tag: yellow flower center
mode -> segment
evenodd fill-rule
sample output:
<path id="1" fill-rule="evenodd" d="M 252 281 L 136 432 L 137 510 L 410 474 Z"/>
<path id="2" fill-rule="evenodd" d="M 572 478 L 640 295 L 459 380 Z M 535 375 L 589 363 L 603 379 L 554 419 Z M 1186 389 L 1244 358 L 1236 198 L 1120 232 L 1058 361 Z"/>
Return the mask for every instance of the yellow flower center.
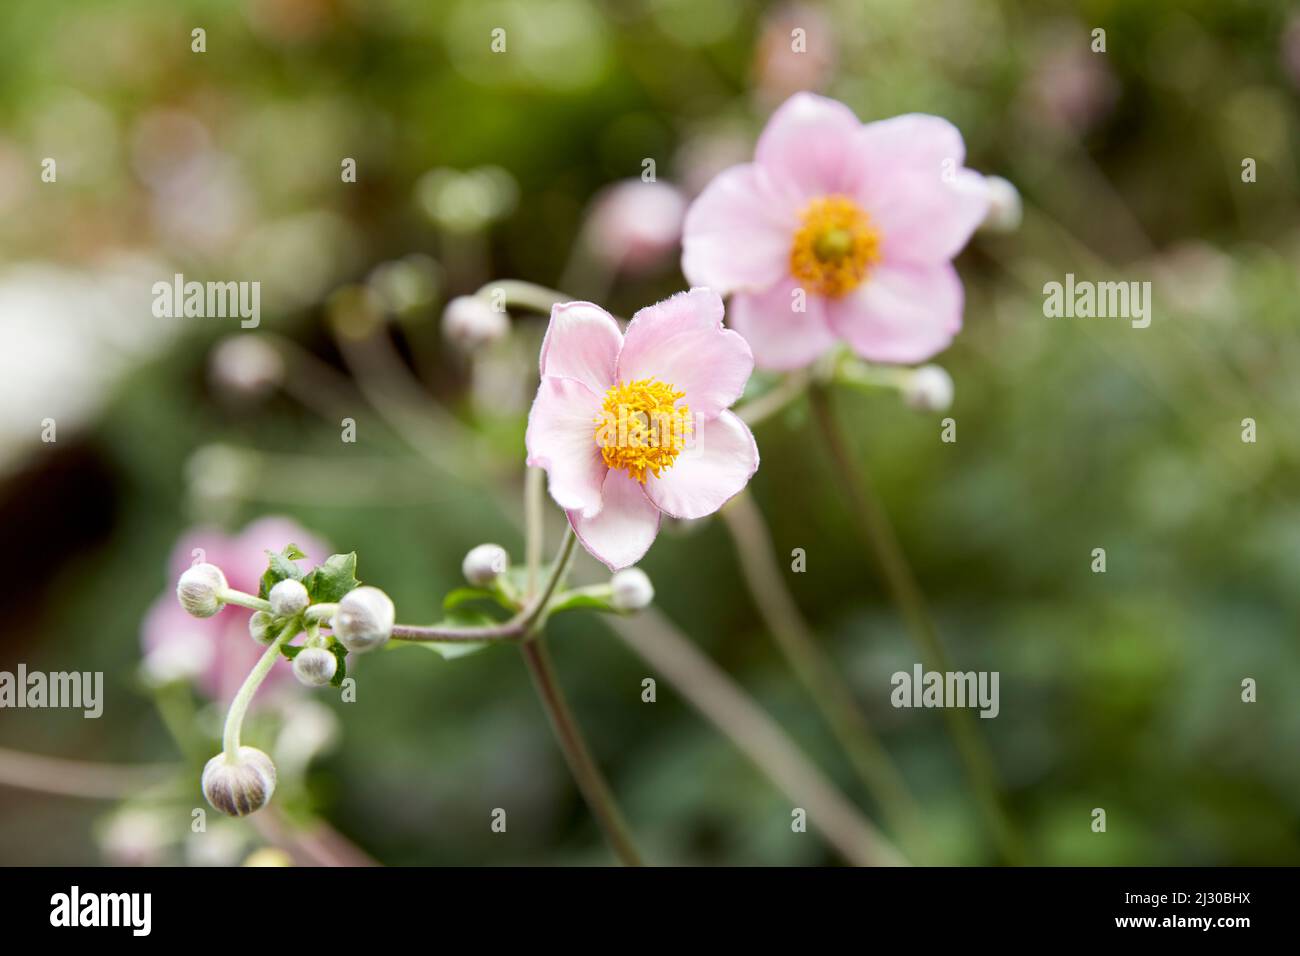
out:
<path id="1" fill-rule="evenodd" d="M 849 198 L 841 195 L 831 195 L 812 200 L 800 213 L 801 225 L 795 235 L 790 255 L 790 271 L 806 291 L 832 298 L 842 296 L 858 286 L 866 276 L 870 268 L 880 257 L 880 235 L 872 225 L 870 217 Z"/>
<path id="2" fill-rule="evenodd" d="M 647 471 L 658 477 L 661 471 L 672 466 L 693 427 L 688 406 L 675 404 L 686 394 L 656 379 L 643 379 L 613 386 L 606 392 L 601 412 L 595 420 L 595 439 L 607 468 L 624 470 L 633 478 L 644 485 Z"/>

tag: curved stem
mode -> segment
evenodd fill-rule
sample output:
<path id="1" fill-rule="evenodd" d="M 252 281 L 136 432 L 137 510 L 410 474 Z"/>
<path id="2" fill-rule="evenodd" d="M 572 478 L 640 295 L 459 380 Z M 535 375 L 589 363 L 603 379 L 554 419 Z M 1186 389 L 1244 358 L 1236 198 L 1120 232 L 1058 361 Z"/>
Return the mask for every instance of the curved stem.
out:
<path id="1" fill-rule="evenodd" d="M 32 754 L 0 748 L 0 785 L 40 792 L 81 798 L 113 800 L 137 796 L 179 772 L 181 765 L 121 765 L 97 763 Z"/>
<path id="2" fill-rule="evenodd" d="M 861 537 L 883 571 L 890 594 L 902 612 L 908 631 L 919 648 L 925 668 L 948 673 L 952 668 L 925 605 L 924 597 L 887 515 L 864 472 L 852 454 L 836 418 L 828 392 L 820 386 L 811 390 L 812 405 L 819 429 L 830 452 Z M 1003 806 L 996 770 L 991 756 L 968 710 L 961 708 L 942 708 L 950 733 L 960 753 L 976 795 L 990 825 L 1001 853 L 1008 862 L 1021 865 L 1025 859 L 1024 847 Z"/>
<path id="3" fill-rule="evenodd" d="M 551 724 L 575 780 L 588 806 L 598 822 L 610 847 L 621 862 L 628 866 L 641 866 L 641 861 L 624 820 L 607 782 L 594 761 L 560 686 L 542 636 L 538 635 L 522 644 L 521 651 L 532 676 L 538 695 L 546 710 Z"/>
<path id="4" fill-rule="evenodd" d="M 520 280 L 501 280 L 488 283 L 480 288 L 474 295 L 487 298 L 498 292 L 504 294 L 505 305 L 527 308 L 540 313 L 549 313 L 554 305 L 572 300 L 573 296 L 532 283 Z"/>
<path id="5" fill-rule="evenodd" d="M 252 669 L 237 693 L 228 712 L 223 733 L 223 748 L 227 761 L 237 761 L 240 745 L 240 733 L 246 712 L 257 690 L 269 672 L 279 656 L 281 645 L 297 631 L 296 622 L 292 622 L 282 629 L 280 633 L 272 642 Z"/>
<path id="6" fill-rule="evenodd" d="M 857 775 L 879 804 L 892 825 L 914 853 L 929 857 L 928 841 L 917 806 L 902 775 L 870 727 L 852 693 L 816 639 L 789 590 L 774 559 L 772 538 L 752 494 L 746 489 L 720 511 L 733 540 L 746 585 L 761 616 L 798 680 L 802 683 L 847 754 Z"/>
<path id="7" fill-rule="evenodd" d="M 270 602 L 257 596 L 247 594 L 235 589 L 227 588 L 218 593 L 218 598 L 224 603 L 234 605 L 256 611 L 270 611 Z"/>
<path id="8" fill-rule="evenodd" d="M 573 554 L 576 539 L 571 529 L 566 532 L 551 572 L 542 590 L 515 616 L 499 625 L 478 627 L 394 625 L 391 637 L 403 640 L 440 642 L 451 641 L 517 640 L 527 637 L 544 615 L 548 602 L 566 573 Z"/>

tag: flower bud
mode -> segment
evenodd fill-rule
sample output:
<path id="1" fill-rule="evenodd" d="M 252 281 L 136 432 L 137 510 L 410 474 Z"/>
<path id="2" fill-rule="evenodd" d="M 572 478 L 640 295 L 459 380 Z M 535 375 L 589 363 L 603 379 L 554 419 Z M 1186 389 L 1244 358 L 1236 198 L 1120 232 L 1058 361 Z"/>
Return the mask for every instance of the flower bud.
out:
<path id="1" fill-rule="evenodd" d="M 610 581 L 611 591 L 611 604 L 618 610 L 626 612 L 641 610 L 648 606 L 654 599 L 654 588 L 648 576 L 639 568 L 633 567 L 621 570 L 614 574 Z"/>
<path id="2" fill-rule="evenodd" d="M 230 761 L 224 752 L 216 755 L 206 763 L 201 780 L 203 794 L 213 807 L 230 816 L 245 816 L 258 810 L 270 800 L 276 785 L 276 769 L 270 757 L 258 748 L 241 746 L 236 760 Z"/>
<path id="3" fill-rule="evenodd" d="M 269 645 L 275 638 L 277 631 L 275 624 L 275 617 L 272 613 L 264 611 L 257 611 L 249 619 L 248 626 L 250 634 L 255 641 L 263 645 Z"/>
<path id="4" fill-rule="evenodd" d="M 491 543 L 477 546 L 469 551 L 462 563 L 462 571 L 467 581 L 474 586 L 483 587 L 491 584 L 499 575 L 504 573 L 508 566 L 508 555 L 503 547 Z"/>
<path id="5" fill-rule="evenodd" d="M 904 401 L 911 407 L 919 411 L 938 412 L 946 411 L 951 405 L 954 395 L 954 384 L 948 372 L 940 366 L 931 364 L 915 369 L 910 375 L 902 389 Z"/>
<path id="6" fill-rule="evenodd" d="M 680 248 L 683 223 L 687 205 L 686 197 L 675 187 L 663 181 L 624 180 L 606 188 L 595 200 L 587 228 L 588 240 L 595 255 L 612 267 L 636 274 L 656 268 Z"/>
<path id="7" fill-rule="evenodd" d="M 467 350 L 473 350 L 502 338 L 509 332 L 509 318 L 505 312 L 494 309 L 489 301 L 477 296 L 459 296 L 451 300 L 444 310 L 442 322 L 443 333 L 450 341 Z"/>
<path id="8" fill-rule="evenodd" d="M 271 612 L 275 617 L 284 618 L 291 618 L 299 614 L 306 609 L 310 601 L 308 593 L 304 585 L 299 581 L 292 579 L 285 579 L 274 585 L 270 590 L 268 596 L 271 606 Z"/>
<path id="9" fill-rule="evenodd" d="M 395 609 L 392 601 L 382 590 L 369 586 L 362 586 L 351 591 L 340 601 L 332 622 L 334 636 L 350 651 L 359 653 L 370 650 L 384 643 L 390 637 L 395 618 Z"/>
<path id="10" fill-rule="evenodd" d="M 213 616 L 221 609 L 224 603 L 219 596 L 228 586 L 224 573 L 216 566 L 206 562 L 190 567 L 180 576 L 177 587 L 177 596 L 180 604 L 185 611 L 195 617 L 204 618 Z"/>
<path id="11" fill-rule="evenodd" d="M 231 394 L 243 398 L 261 397 L 276 387 L 284 378 L 285 371 L 283 357 L 273 346 L 253 335 L 232 335 L 217 345 L 210 358 L 209 373 L 213 383 Z"/>
<path id="12" fill-rule="evenodd" d="M 301 684 L 311 687 L 319 687 L 328 684 L 332 679 L 337 669 L 337 659 L 334 654 L 325 648 L 311 647 L 302 650 L 293 659 L 293 673 Z"/>
<path id="13" fill-rule="evenodd" d="M 1012 232 L 1019 228 L 1023 214 L 1022 200 L 1017 188 L 1009 181 L 1004 178 L 996 176 L 987 176 L 984 181 L 989 203 L 988 210 L 980 227 L 983 231 L 998 233 Z"/>

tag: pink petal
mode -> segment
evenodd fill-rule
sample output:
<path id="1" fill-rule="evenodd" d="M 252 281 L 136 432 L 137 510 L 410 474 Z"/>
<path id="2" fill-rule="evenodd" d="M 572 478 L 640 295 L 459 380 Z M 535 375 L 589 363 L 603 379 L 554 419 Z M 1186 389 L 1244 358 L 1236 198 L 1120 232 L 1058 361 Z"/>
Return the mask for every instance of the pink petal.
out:
<path id="1" fill-rule="evenodd" d="M 741 289 L 765 289 L 777 280 L 787 270 L 793 236 L 798 227 L 798 211 L 801 205 L 798 195 L 779 190 L 762 169 L 752 163 L 731 167 L 714 178 L 688 209 L 683 228 L 682 271 L 692 286 L 708 286 L 723 295 Z"/>
<path id="2" fill-rule="evenodd" d="M 622 471 L 609 469 L 603 487 L 603 506 L 597 516 L 585 516 L 577 510 L 569 510 L 568 515 L 572 528 L 587 551 L 614 571 L 633 565 L 644 556 L 657 535 L 661 517 L 658 509 L 649 501 L 641 485 Z"/>
<path id="3" fill-rule="evenodd" d="M 950 260 L 961 250 L 987 213 L 988 197 L 982 176 L 962 167 L 965 149 L 960 132 L 947 119 L 921 114 L 911 114 L 869 124 L 861 129 L 856 144 L 859 167 L 853 193 L 881 232 L 883 259 L 896 262 L 933 263 Z"/>
<path id="4" fill-rule="evenodd" d="M 601 510 L 601 489 L 607 469 L 601 457 L 595 440 L 597 415 L 602 398 L 579 380 L 546 376 L 542 381 L 531 409 L 525 438 L 528 455 L 527 465 L 544 468 L 548 472 L 550 494 L 562 508 L 579 510 L 590 516 Z"/>
<path id="5" fill-rule="evenodd" d="M 325 560 L 331 553 L 331 547 L 290 518 L 280 516 L 266 516 L 249 523 L 232 542 L 231 565 L 223 568 L 232 586 L 256 593 L 268 563 L 267 551 L 280 551 L 291 542 L 308 556 L 296 562 L 306 571 Z"/>
<path id="6" fill-rule="evenodd" d="M 793 292 L 799 286 L 793 278 L 787 278 L 764 293 L 738 293 L 731 299 L 729 324 L 749 342 L 757 365 L 764 369 L 786 370 L 808 366 L 838 341 L 827 320 L 825 299 L 816 295 L 803 296 L 805 311 L 796 312 Z"/>
<path id="7" fill-rule="evenodd" d="M 828 302 L 828 313 L 832 327 L 864 358 L 873 361 L 896 363 L 913 363 L 926 360 L 947 346 L 961 326 L 964 293 L 960 279 L 950 263 L 926 266 L 880 265 L 871 272 L 865 282 L 846 297 Z"/>
<path id="8" fill-rule="evenodd" d="M 540 353 L 540 369 L 542 376 L 556 376 L 580 381 L 600 395 L 614 384 L 617 357 L 623 339 L 617 321 L 600 307 L 588 302 L 570 302 L 554 306 Z"/>
<path id="9" fill-rule="evenodd" d="M 618 360 L 618 380 L 623 383 L 652 378 L 673 385 L 685 393 L 685 400 L 694 415 L 712 418 L 738 399 L 753 369 L 753 358 L 749 346 L 738 333 L 723 328 L 723 304 L 719 295 L 710 289 L 693 289 L 636 312 L 630 324 Z"/>
<path id="10" fill-rule="evenodd" d="M 776 180 L 792 184 L 803 199 L 850 191 L 857 169 L 855 158 L 856 138 L 863 126 L 850 109 L 838 101 L 804 92 L 790 97 L 770 118 L 757 143 L 754 161 Z"/>
<path id="11" fill-rule="evenodd" d="M 728 500 L 744 488 L 758 467 L 759 455 L 754 438 L 748 427 L 732 412 L 724 411 L 716 419 L 697 424 L 697 433 L 691 447 L 682 452 L 671 467 L 661 472 L 659 477 L 649 476 L 645 485 L 646 496 L 663 512 L 677 518 L 694 519 L 714 513 Z"/>

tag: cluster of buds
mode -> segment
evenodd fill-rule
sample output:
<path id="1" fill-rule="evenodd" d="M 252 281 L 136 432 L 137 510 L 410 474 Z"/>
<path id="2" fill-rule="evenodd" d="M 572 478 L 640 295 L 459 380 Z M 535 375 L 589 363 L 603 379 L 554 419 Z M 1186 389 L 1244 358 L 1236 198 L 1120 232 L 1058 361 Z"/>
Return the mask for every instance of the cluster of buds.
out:
<path id="1" fill-rule="evenodd" d="M 229 603 L 255 610 L 248 622 L 251 638 L 268 648 L 234 699 L 227 717 L 223 752 L 208 760 L 201 778 L 202 791 L 213 807 L 230 816 L 244 816 L 265 806 L 276 786 L 276 769 L 270 757 L 260 749 L 239 745 L 240 728 L 250 700 L 280 654 L 292 658 L 295 678 L 308 687 L 322 687 L 341 677 L 342 658 L 348 653 L 364 653 L 381 646 L 391 637 L 396 613 L 391 599 L 380 589 L 360 585 L 352 575 L 356 555 L 336 555 L 305 578 L 292 566 L 292 559 L 304 556 L 291 546 L 280 556 L 273 556 L 272 569 L 282 556 L 291 572 L 264 590 L 265 599 L 230 588 L 222 569 L 207 563 L 195 564 L 180 575 L 176 596 L 183 610 L 196 617 L 212 617 Z M 308 637 L 301 646 L 288 643 L 304 631 Z M 332 640 L 321 633 L 323 627 L 332 630 Z"/>

